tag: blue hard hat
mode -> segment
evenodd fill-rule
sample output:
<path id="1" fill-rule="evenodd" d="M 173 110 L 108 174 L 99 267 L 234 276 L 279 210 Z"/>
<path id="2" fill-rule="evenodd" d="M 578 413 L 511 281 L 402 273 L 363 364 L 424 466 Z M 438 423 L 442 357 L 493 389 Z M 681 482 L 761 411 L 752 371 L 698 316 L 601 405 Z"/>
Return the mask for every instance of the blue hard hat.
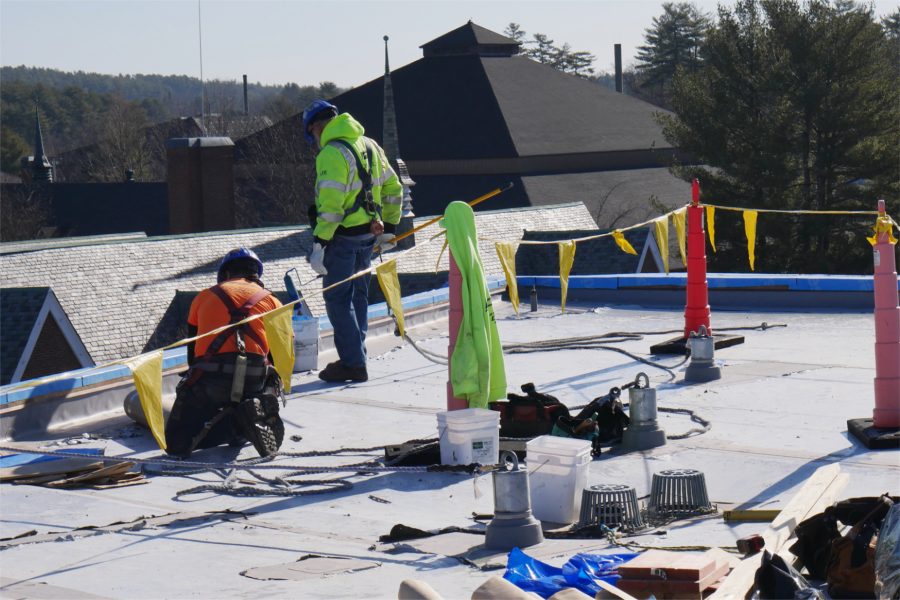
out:
<path id="1" fill-rule="evenodd" d="M 309 145 L 313 145 L 315 141 L 314 137 L 308 132 L 310 124 L 315 121 L 317 116 L 324 111 L 331 110 L 335 117 L 339 112 L 336 106 L 322 99 L 316 99 L 304 111 L 302 116 L 304 136 Z"/>
<path id="2" fill-rule="evenodd" d="M 256 263 L 257 270 L 257 274 L 260 278 L 263 274 L 263 265 L 256 253 L 249 249 L 244 247 L 240 247 L 229 251 L 221 261 L 218 268 L 217 279 L 218 283 L 222 283 L 225 268 L 228 264 L 236 260 L 249 258 Z"/>

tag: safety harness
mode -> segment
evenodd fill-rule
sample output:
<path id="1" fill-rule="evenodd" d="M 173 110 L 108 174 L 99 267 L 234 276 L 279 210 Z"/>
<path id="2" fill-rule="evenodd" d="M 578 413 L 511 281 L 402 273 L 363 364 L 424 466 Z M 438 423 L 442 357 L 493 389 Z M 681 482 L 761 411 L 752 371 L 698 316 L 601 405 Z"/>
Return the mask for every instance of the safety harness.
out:
<path id="1" fill-rule="evenodd" d="M 344 219 L 357 211 L 361 208 L 365 209 L 367 214 L 382 221 L 381 206 L 376 203 L 372 192 L 373 186 L 373 181 L 371 173 L 374 163 L 374 155 L 372 147 L 364 137 L 363 141 L 366 147 L 366 153 L 369 166 L 369 170 L 366 169 L 352 144 L 343 139 L 335 139 L 330 143 L 336 143 L 346 148 L 356 160 L 357 169 L 362 186 L 362 191 L 358 193 L 352 206 L 344 211 Z"/>
<path id="2" fill-rule="evenodd" d="M 269 290 L 262 288 L 245 301 L 240 308 L 219 284 L 209 289 L 222 301 L 229 313 L 230 317 L 229 325 L 237 323 L 247 318 L 250 314 L 251 309 L 264 299 L 272 295 Z M 227 329 L 221 332 L 212 340 L 206 352 L 200 360 L 202 362 L 209 361 L 221 348 L 231 335 L 235 335 L 239 354 L 245 354 L 245 347 L 243 339 L 244 333 L 262 348 L 266 345 L 259 336 L 249 327 L 249 323 L 245 323 L 236 327 Z"/>
<path id="3" fill-rule="evenodd" d="M 203 356 L 192 366 L 190 375 L 185 381 L 185 385 L 190 386 L 194 385 L 206 371 L 233 372 L 229 405 L 217 413 L 213 418 L 206 422 L 203 428 L 193 437 L 189 453 L 194 451 L 215 425 L 231 412 L 243 400 L 245 379 L 248 374 L 246 348 L 243 335 L 248 336 L 262 348 L 266 345 L 259 336 L 249 327 L 249 322 L 221 331 L 212 341 Z M 252 308 L 271 295 L 270 291 L 263 288 L 251 296 L 239 307 L 219 284 L 209 290 L 220 299 L 229 312 L 230 318 L 229 325 L 238 323 L 248 317 Z M 228 365 L 215 363 L 213 359 L 225 343 L 234 334 L 238 352 L 233 367 L 227 370 Z M 249 374 L 266 375 L 268 360 L 265 356 L 262 370 L 251 368 Z"/>

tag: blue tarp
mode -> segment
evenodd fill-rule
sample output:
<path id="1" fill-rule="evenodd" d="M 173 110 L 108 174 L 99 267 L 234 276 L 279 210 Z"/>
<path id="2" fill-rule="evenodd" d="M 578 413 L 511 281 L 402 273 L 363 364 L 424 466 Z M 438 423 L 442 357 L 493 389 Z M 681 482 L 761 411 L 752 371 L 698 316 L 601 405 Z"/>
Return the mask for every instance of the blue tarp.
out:
<path id="1" fill-rule="evenodd" d="M 507 569 L 503 577 L 523 590 L 536 593 L 545 599 L 565 588 L 575 588 L 592 597 L 602 590 L 594 581 L 600 579 L 614 585 L 620 577 L 617 573 L 618 566 L 639 555 L 637 553 L 625 553 L 602 555 L 584 553 L 573 556 L 560 568 L 549 565 L 529 556 L 516 547 L 508 554 Z"/>

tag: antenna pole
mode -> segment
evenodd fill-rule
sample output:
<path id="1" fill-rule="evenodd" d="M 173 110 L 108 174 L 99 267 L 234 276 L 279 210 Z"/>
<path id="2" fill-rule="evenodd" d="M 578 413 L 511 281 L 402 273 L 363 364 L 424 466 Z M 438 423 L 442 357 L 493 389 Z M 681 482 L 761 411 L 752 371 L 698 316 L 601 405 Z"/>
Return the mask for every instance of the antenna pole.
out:
<path id="1" fill-rule="evenodd" d="M 203 77 L 202 39 L 201 0 L 198 0 L 198 34 L 199 48 L 200 70 L 201 96 L 201 109 L 200 113 L 201 123 L 201 128 L 203 131 L 204 136 L 205 134 L 205 87 Z"/>

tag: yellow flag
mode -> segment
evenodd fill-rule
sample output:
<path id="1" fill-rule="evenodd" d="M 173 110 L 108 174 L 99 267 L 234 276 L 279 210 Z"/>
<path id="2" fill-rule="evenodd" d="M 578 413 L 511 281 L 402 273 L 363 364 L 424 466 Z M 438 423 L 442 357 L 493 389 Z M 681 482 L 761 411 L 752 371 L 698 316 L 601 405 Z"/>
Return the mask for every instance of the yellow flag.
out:
<path id="1" fill-rule="evenodd" d="M 660 255 L 662 259 L 665 273 L 669 274 L 669 263 L 668 234 L 668 218 L 664 216 L 654 220 L 655 234 L 656 240 Z"/>
<path id="2" fill-rule="evenodd" d="M 680 253 L 683 265 L 687 266 L 687 259 L 685 243 L 686 239 L 685 222 L 686 207 L 682 207 L 672 213 L 672 219 L 675 229 Z"/>
<path id="3" fill-rule="evenodd" d="M 891 244 L 896 244 L 897 240 L 893 234 L 893 226 L 891 220 L 888 218 L 879 216 L 876 221 L 873 232 L 873 236 L 866 238 L 872 246 L 875 246 L 878 241 L 879 235 L 885 233 L 887 234 L 887 241 Z"/>
<path id="4" fill-rule="evenodd" d="M 445 239 L 435 264 L 435 273 L 437 273 L 439 269 L 440 263 L 443 255 L 448 246 L 448 239 Z"/>
<path id="5" fill-rule="evenodd" d="M 715 208 L 712 206 L 705 206 L 706 216 L 706 224 L 708 232 L 710 244 L 712 249 L 714 253 L 716 252 L 715 239 L 715 227 L 714 222 Z"/>
<path id="6" fill-rule="evenodd" d="M 405 336 L 405 327 L 400 286 L 396 266 L 396 259 L 380 264 L 376 267 L 376 273 L 379 284 L 388 305 L 395 316 L 401 337 Z"/>
<path id="7" fill-rule="evenodd" d="M 294 336 L 292 322 L 293 305 L 281 307 L 265 314 L 262 318 L 268 343 L 274 362 L 274 366 L 282 381 L 285 392 L 289 393 L 291 389 L 291 379 L 294 363 Z"/>
<path id="8" fill-rule="evenodd" d="M 515 257 L 518 244 L 509 242 L 497 242 L 495 245 L 496 251 L 502 266 L 506 279 L 508 293 L 512 304 L 517 315 L 519 314 L 519 300 L 516 277 L 515 262 Z"/>
<path id="9" fill-rule="evenodd" d="M 568 280 L 569 274 L 573 265 L 576 246 L 574 241 L 558 242 L 559 251 L 560 271 L 561 297 L 561 309 L 564 314 L 568 285 Z"/>
<path id="10" fill-rule="evenodd" d="M 629 254 L 636 255 L 638 254 L 631 245 L 625 238 L 623 233 L 619 229 L 612 232 L 613 238 L 618 247 L 623 251 Z"/>
<path id="11" fill-rule="evenodd" d="M 755 270 L 755 242 L 758 211 L 751 211 L 743 211 L 745 232 L 747 239 L 749 263 L 752 271 Z"/>
<path id="12" fill-rule="evenodd" d="M 162 407 L 162 369 L 163 353 L 161 349 L 150 353 L 139 355 L 123 362 L 131 370 L 135 387 L 139 397 L 142 409 L 153 436 L 161 449 L 166 450 L 165 427 L 165 420 Z"/>

